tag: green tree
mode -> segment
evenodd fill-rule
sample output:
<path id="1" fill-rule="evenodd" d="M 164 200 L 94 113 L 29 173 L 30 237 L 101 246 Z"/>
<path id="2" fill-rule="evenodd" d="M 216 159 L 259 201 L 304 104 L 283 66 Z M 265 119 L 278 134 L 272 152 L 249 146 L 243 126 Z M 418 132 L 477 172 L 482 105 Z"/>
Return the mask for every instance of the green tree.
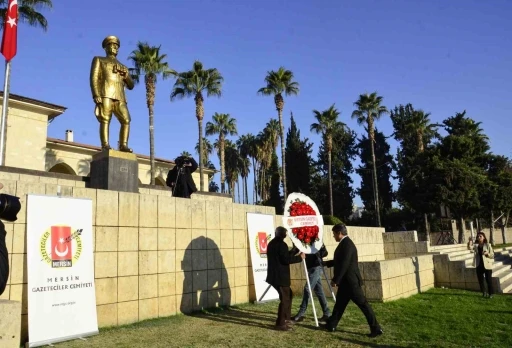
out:
<path id="1" fill-rule="evenodd" d="M 429 241 L 429 228 L 428 213 L 434 212 L 438 206 L 423 185 L 426 174 L 424 171 L 425 149 L 428 149 L 434 139 L 439 137 L 437 130 L 437 125 L 432 124 L 429 118 L 430 114 L 426 113 L 421 110 L 415 110 L 411 104 L 397 106 L 390 113 L 390 117 L 393 123 L 394 131 L 394 137 L 400 144 L 397 154 L 397 174 L 399 183 L 399 187 L 397 191 L 397 201 L 409 210 L 412 210 L 413 216 L 423 213 L 424 229 L 426 236 L 426 240 Z"/>
<path id="2" fill-rule="evenodd" d="M 355 118 L 360 125 L 366 125 L 371 145 L 371 149 L 373 168 L 374 192 L 374 199 L 376 210 L 377 226 L 381 226 L 380 210 L 378 192 L 377 171 L 374 146 L 375 141 L 374 128 L 374 122 L 379 119 L 383 115 L 388 113 L 387 107 L 381 105 L 383 97 L 377 95 L 377 92 L 369 94 L 361 94 L 358 99 L 354 104 L 357 108 L 352 114 L 352 118 Z"/>
<path id="3" fill-rule="evenodd" d="M 271 165 L 269 169 L 270 182 L 269 199 L 263 203 L 267 206 L 273 206 L 276 210 L 276 214 L 283 214 L 284 209 L 283 198 L 280 192 L 280 171 L 277 154 L 274 152 L 272 155 Z"/>
<path id="4" fill-rule="evenodd" d="M 484 214 L 490 217 L 490 226 L 491 232 L 489 237 L 491 244 L 494 244 L 494 229 L 495 221 L 501 221 L 500 225 L 503 239 L 503 243 L 507 243 L 505 230 L 512 205 L 512 167 L 509 159 L 504 156 L 489 154 L 487 158 L 485 171 L 487 175 L 487 180 L 481 194 L 481 204 Z M 495 214 L 501 214 L 496 220 Z"/>
<path id="5" fill-rule="evenodd" d="M 221 193 L 225 193 L 226 170 L 225 153 L 226 140 L 226 136 L 231 135 L 237 135 L 236 119 L 233 118 L 228 114 L 215 113 L 212 117 L 212 122 L 207 122 L 206 127 L 206 135 L 209 136 L 214 135 L 218 135 L 218 146 L 220 160 L 221 182 Z"/>
<path id="6" fill-rule="evenodd" d="M 276 71 L 268 71 L 265 80 L 266 86 L 258 90 L 258 93 L 265 96 L 274 96 L 274 100 L 277 112 L 278 112 L 279 126 L 279 133 L 281 141 L 282 176 L 282 183 L 285 197 L 287 196 L 286 187 L 287 189 L 286 180 L 285 146 L 284 143 L 284 128 L 282 114 L 284 107 L 284 101 L 283 94 L 287 96 L 296 95 L 299 93 L 299 82 L 293 81 L 294 77 L 293 72 L 282 67 L 281 67 Z"/>
<path id="7" fill-rule="evenodd" d="M 325 141 L 328 157 L 328 172 L 329 192 L 330 212 L 330 216 L 334 215 L 333 202 L 332 177 L 332 161 L 333 135 L 336 130 L 347 126 L 343 123 L 338 121 L 339 112 L 333 103 L 328 109 L 321 112 L 317 110 L 313 110 L 313 112 L 317 122 L 311 124 L 310 129 L 313 132 L 317 134 L 321 134 Z"/>
<path id="8" fill-rule="evenodd" d="M 218 70 L 214 68 L 204 70 L 202 62 L 195 60 L 192 70 L 180 73 L 175 83 L 170 97 L 171 101 L 177 99 L 181 99 L 185 97 L 193 97 L 196 105 L 196 118 L 198 122 L 199 140 L 199 153 L 203 153 L 203 136 L 204 100 L 203 94 L 206 93 L 207 97 L 215 96 L 220 98 L 222 94 L 222 84 L 224 80 L 222 76 Z M 203 165 L 202 161 L 199 161 L 200 177 L 200 190 L 204 191 Z"/>
<path id="9" fill-rule="evenodd" d="M 375 129 L 375 144 L 374 142 L 377 171 L 379 206 L 383 214 L 383 225 L 387 227 L 387 214 L 391 211 L 394 198 L 393 188 L 391 183 L 392 173 L 395 168 L 393 157 L 390 153 L 390 147 L 383 133 Z M 375 206 L 374 197 L 373 193 L 374 189 L 372 158 L 370 143 L 367 137 L 362 136 L 357 147 L 362 164 L 356 169 L 356 173 L 361 176 L 361 187 L 355 191 L 360 197 L 368 213 L 370 213 L 370 207 Z M 375 218 L 376 210 L 374 209 L 371 215 Z"/>
<path id="10" fill-rule="evenodd" d="M 311 156 L 313 144 L 309 142 L 308 138 L 301 139 L 300 132 L 296 125 L 293 115 L 291 113 L 290 127 L 287 133 L 285 154 L 287 166 L 289 170 L 287 172 L 287 193 L 300 192 L 310 196 L 310 177 L 312 170 L 312 161 Z"/>
<path id="11" fill-rule="evenodd" d="M 248 183 L 247 181 L 250 171 L 251 164 L 250 159 L 252 153 L 251 144 L 252 139 L 251 138 L 252 134 L 247 134 L 240 136 L 236 143 L 239 152 L 241 157 L 240 168 L 240 173 L 243 179 L 244 203 L 248 204 L 249 199 L 248 196 Z"/>
<path id="12" fill-rule="evenodd" d="M 138 41 L 136 49 L 131 52 L 129 59 L 134 64 L 134 68 L 129 70 L 136 85 L 140 82 L 140 76 L 144 74 L 144 79 L 146 90 L 146 99 L 149 115 L 150 160 L 151 185 L 155 185 L 155 160 L 154 137 L 154 106 L 157 80 L 160 75 L 163 79 L 167 79 L 168 77 L 177 75 L 176 71 L 170 69 L 168 64 L 165 60 L 168 55 L 159 53 L 161 46 L 152 46 L 145 42 Z"/>
<path id="13" fill-rule="evenodd" d="M 45 31 L 49 30 L 48 29 L 48 24 L 47 20 L 42 13 L 38 12 L 42 9 L 52 9 L 53 5 L 51 0 L 17 0 L 18 6 L 19 21 L 27 24 L 33 27 L 39 27 Z M 3 30 L 5 24 L 4 20 L 7 13 L 7 7 L 10 0 L 0 0 L 0 18 L 3 18 L 0 22 L 0 29 Z"/>
<path id="14" fill-rule="evenodd" d="M 484 169 L 489 149 L 487 138 L 480 127 L 480 123 L 466 117 L 465 111 L 443 121 L 444 129 L 448 134 L 441 139 L 440 143 L 430 157 L 424 172 L 430 174 L 426 179 L 430 181 L 429 190 L 435 193 L 435 200 L 439 203 L 444 203 L 450 210 L 459 223 L 459 242 L 464 242 L 464 219 L 474 217 L 481 209 L 480 201 L 482 192 L 484 192 L 487 180 Z"/>
<path id="15" fill-rule="evenodd" d="M 202 157 L 199 151 L 200 145 L 199 141 L 196 143 L 195 150 L 198 155 L 199 155 L 203 162 L 203 165 L 208 168 L 209 164 L 209 158 L 210 156 L 213 152 L 213 146 L 209 140 L 205 137 L 203 137 L 203 153 Z"/>
<path id="16" fill-rule="evenodd" d="M 332 152 L 336 154 L 332 160 L 332 178 L 333 192 L 337 192 L 333 197 L 334 215 L 343 221 L 347 221 L 353 210 L 353 199 L 355 195 L 352 186 L 353 181 L 351 175 L 354 171 L 352 163 L 354 162 L 357 152 L 355 145 L 356 136 L 355 132 L 343 127 L 338 129 L 333 133 Z M 311 197 L 317 204 L 321 212 L 327 212 L 330 208 L 329 196 L 328 195 L 329 189 L 328 172 L 329 168 L 328 157 L 328 151 L 325 139 L 323 138 L 319 148 L 317 160 L 314 165 L 314 171 L 311 176 Z"/>

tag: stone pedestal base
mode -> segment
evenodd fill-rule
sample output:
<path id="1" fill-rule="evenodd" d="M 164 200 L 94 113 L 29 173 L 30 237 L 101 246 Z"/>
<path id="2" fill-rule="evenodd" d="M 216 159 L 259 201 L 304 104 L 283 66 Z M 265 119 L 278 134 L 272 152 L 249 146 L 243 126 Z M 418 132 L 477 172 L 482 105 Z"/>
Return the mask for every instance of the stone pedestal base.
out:
<path id="1" fill-rule="evenodd" d="M 0 300 L 0 347 L 5 348 L 20 348 L 21 317 L 21 302 L 6 300 Z"/>
<path id="2" fill-rule="evenodd" d="M 90 169 L 90 188 L 112 190 L 126 192 L 133 192 L 138 193 L 139 184 L 138 179 L 138 162 L 135 154 L 111 150 L 103 150 L 92 157 Z"/>

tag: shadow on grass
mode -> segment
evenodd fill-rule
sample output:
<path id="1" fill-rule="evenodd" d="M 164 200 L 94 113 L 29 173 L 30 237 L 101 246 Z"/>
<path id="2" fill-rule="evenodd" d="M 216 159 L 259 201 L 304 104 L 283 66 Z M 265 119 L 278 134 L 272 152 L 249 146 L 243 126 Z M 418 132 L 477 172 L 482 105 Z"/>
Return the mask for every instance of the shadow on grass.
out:
<path id="1" fill-rule="evenodd" d="M 269 328 L 273 328 L 275 324 L 275 318 L 268 316 L 251 314 L 251 311 L 242 310 L 236 307 L 229 307 L 224 309 L 212 310 L 191 314 L 198 318 L 206 319 L 218 322 L 228 323 L 246 326 L 258 327 L 267 329 Z M 264 324 L 268 321 L 268 325 Z"/>

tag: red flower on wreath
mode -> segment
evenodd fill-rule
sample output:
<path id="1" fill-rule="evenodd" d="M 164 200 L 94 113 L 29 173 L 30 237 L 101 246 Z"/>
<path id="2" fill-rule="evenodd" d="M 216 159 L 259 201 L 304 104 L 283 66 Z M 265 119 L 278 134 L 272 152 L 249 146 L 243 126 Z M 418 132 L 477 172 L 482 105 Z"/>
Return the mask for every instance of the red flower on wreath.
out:
<path id="1" fill-rule="evenodd" d="M 292 232 L 296 238 L 300 240 L 304 245 L 312 245 L 316 241 L 320 239 L 318 238 L 319 232 L 319 227 L 315 225 L 316 226 L 309 226 L 292 228 Z M 291 205 L 288 211 L 289 215 L 293 217 L 311 215 L 317 215 L 315 210 L 308 204 L 298 199 L 296 199 Z"/>

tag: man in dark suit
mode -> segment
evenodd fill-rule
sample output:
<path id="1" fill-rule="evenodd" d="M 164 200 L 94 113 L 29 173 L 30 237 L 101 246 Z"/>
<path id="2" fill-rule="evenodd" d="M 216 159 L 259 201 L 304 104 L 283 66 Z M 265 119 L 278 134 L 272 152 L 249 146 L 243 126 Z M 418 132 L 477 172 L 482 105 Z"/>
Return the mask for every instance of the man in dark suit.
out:
<path id="1" fill-rule="evenodd" d="M 167 176 L 166 181 L 167 186 L 171 187 L 174 197 L 189 198 L 197 189 L 191 174 L 197 170 L 198 165 L 194 158 L 190 157 L 179 156 L 175 160 L 175 167 L 169 171 Z"/>
<path id="2" fill-rule="evenodd" d="M 288 246 L 284 241 L 288 232 L 284 227 L 278 226 L 275 231 L 275 237 L 269 242 L 267 252 L 268 265 L 266 282 L 275 288 L 279 295 L 280 302 L 278 310 L 278 316 L 276 322 L 276 330 L 287 331 L 291 330 L 289 325 L 293 325 L 291 318 L 291 308 L 292 294 L 290 278 L 290 264 L 301 262 L 305 258 L 305 254 L 301 253 L 295 256 L 295 252 L 288 250 Z"/>
<path id="3" fill-rule="evenodd" d="M 365 316 L 371 331 L 370 337 L 375 337 L 384 334 L 376 318 L 372 308 L 367 301 L 362 289 L 362 278 L 358 266 L 358 255 L 357 248 L 348 236 L 347 227 L 342 224 L 337 224 L 332 229 L 334 239 L 339 243 L 335 251 L 333 259 L 324 263 L 328 267 L 334 267 L 334 275 L 330 285 L 339 287 L 336 296 L 336 302 L 331 317 L 329 318 L 325 327 L 329 331 L 335 331 L 336 328 L 350 300 L 351 300 L 358 306 Z"/>

